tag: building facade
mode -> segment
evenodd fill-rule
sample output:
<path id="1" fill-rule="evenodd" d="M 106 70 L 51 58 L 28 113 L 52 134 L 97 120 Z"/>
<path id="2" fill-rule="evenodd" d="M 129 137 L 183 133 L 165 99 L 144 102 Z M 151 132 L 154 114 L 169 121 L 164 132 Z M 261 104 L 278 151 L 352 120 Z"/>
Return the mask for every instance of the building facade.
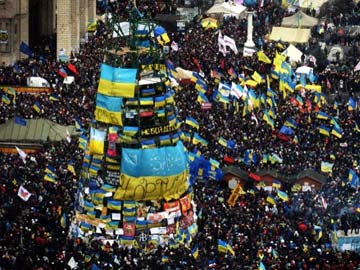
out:
<path id="1" fill-rule="evenodd" d="M 77 50 L 79 46 L 81 38 L 85 37 L 88 24 L 96 19 L 96 0 L 0 0 L 0 64 L 4 63 L 10 64 L 20 59 L 27 57 L 18 50 L 20 45 L 23 41 L 31 47 L 41 41 L 42 37 L 56 34 L 57 57 L 62 56 L 69 56 L 72 50 Z"/>

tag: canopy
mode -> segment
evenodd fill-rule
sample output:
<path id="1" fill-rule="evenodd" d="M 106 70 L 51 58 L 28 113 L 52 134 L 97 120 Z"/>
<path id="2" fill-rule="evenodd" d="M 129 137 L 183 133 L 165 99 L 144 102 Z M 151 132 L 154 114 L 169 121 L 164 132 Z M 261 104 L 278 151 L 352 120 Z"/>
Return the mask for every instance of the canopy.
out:
<path id="1" fill-rule="evenodd" d="M 226 14 L 233 14 L 238 16 L 246 10 L 246 7 L 242 5 L 236 4 L 232 4 L 228 2 L 224 2 L 226 3 L 222 3 L 216 4 L 209 9 L 206 13 L 209 14 L 219 13 Z"/>
<path id="2" fill-rule="evenodd" d="M 281 26 L 286 27 L 293 27 L 306 28 L 310 28 L 318 24 L 318 19 L 310 16 L 301 11 L 298 11 L 298 12 L 291 16 L 283 18 Z"/>
<path id="3" fill-rule="evenodd" d="M 20 141 L 24 142 L 29 141 L 33 142 L 46 141 L 55 141 L 66 140 L 67 135 L 66 129 L 71 135 L 77 134 L 76 130 L 74 126 L 63 126 L 49 120 L 45 119 L 26 119 L 26 125 L 22 125 L 15 123 L 14 119 L 10 119 L 5 123 L 0 125 L 0 141 Z"/>
<path id="4" fill-rule="evenodd" d="M 303 54 L 299 49 L 294 46 L 295 45 L 290 44 L 289 46 L 282 54 L 287 56 L 288 57 L 289 57 L 290 62 L 297 63 L 297 62 L 301 62 L 301 58 Z"/>
<path id="5" fill-rule="evenodd" d="M 287 42 L 292 43 L 304 43 L 308 42 L 309 39 L 311 34 L 310 29 L 298 29 L 294 28 L 278 27 L 273 27 L 270 36 L 270 40 Z"/>
<path id="6" fill-rule="evenodd" d="M 323 4 L 327 2 L 329 0 L 294 0 L 296 1 L 292 1 L 292 5 L 296 7 L 305 8 L 311 8 L 316 9 L 320 8 Z M 285 7 L 287 6 L 289 1 L 285 1 Z M 284 3 L 284 1 L 282 2 Z M 282 5 L 284 6 L 284 4 Z"/>

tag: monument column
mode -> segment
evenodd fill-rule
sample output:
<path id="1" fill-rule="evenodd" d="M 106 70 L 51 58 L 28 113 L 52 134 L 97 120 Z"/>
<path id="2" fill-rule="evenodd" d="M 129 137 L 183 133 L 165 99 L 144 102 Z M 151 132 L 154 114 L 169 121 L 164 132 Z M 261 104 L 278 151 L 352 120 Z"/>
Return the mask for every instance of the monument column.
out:
<path id="1" fill-rule="evenodd" d="M 256 50 L 255 44 L 253 41 L 253 11 L 248 11 L 247 24 L 247 39 L 244 45 L 244 50 L 243 55 L 246 56 L 251 56 Z"/>
<path id="2" fill-rule="evenodd" d="M 88 16 L 88 0 L 80 0 L 80 35 L 82 39 L 84 37 L 86 32 L 87 32 Z"/>
<path id="3" fill-rule="evenodd" d="M 72 1 L 71 2 L 71 47 L 73 51 L 77 51 L 78 47 L 79 49 L 80 39 L 80 0 L 74 0 Z"/>
<path id="4" fill-rule="evenodd" d="M 72 5 L 71 4 L 72 0 L 56 0 L 57 6 L 57 17 L 56 21 L 57 29 L 57 58 L 61 57 L 63 60 L 70 56 L 71 50 L 71 9 Z"/>

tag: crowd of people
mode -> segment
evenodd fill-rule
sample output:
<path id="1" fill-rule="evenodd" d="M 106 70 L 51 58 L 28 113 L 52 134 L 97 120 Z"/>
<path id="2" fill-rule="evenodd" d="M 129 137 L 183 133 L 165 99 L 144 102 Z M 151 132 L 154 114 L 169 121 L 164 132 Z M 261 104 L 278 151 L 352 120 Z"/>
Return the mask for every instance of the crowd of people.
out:
<path id="1" fill-rule="evenodd" d="M 263 119 L 263 110 L 255 109 L 243 115 L 244 104 L 234 102 L 224 105 L 212 98 L 218 86 L 214 71 L 220 74 L 220 82 L 239 82 L 227 71 L 233 69 L 239 76 L 248 77 L 255 71 L 264 76 L 271 73 L 271 65 L 259 61 L 256 54 L 248 58 L 231 52 L 225 56 L 218 50 L 218 30 L 202 28 L 195 20 L 186 32 L 169 33 L 170 39 L 178 44 L 178 51 L 172 50 L 167 57 L 177 66 L 200 73 L 207 86 L 206 96 L 212 103 L 212 110 L 202 110 L 197 100 L 197 91 L 192 84 L 182 84 L 176 95 L 180 122 L 190 116 L 197 120 L 200 126 L 198 133 L 208 142 L 207 146 L 185 141 L 188 151 L 199 150 L 204 157 L 219 160 L 221 167 L 226 166 L 225 156 L 231 157 L 239 167 L 251 173 L 266 168 L 275 169 L 288 176 L 308 169 L 321 172 L 321 161 L 333 163 L 332 172 L 326 174 L 327 182 L 319 191 L 293 192 L 286 186 L 282 187 L 290 199 L 273 204 L 267 202 L 268 193 L 262 188 L 252 188 L 240 197 L 233 208 L 225 203 L 231 192 L 226 183 L 212 181 L 196 182 L 193 187 L 198 211 L 198 235 L 191 241 L 199 250 L 198 257 L 187 247 L 171 248 L 165 245 L 152 250 L 130 249 L 121 246 L 116 242 L 95 240 L 90 243 L 68 233 L 74 213 L 74 204 L 84 152 L 79 149 L 77 139 L 55 143 L 44 141 L 42 150 L 24 159 L 17 154 L 0 153 L 0 269 L 71 269 L 68 263 L 71 258 L 77 262 L 77 269 L 259 269 L 260 265 L 266 269 L 360 269 L 359 251 L 341 251 L 336 245 L 335 230 L 342 230 L 346 234 L 359 231 L 360 222 L 358 185 L 349 185 L 349 168 L 359 175 L 360 131 L 359 98 L 356 86 L 359 76 L 353 69 L 359 55 L 357 48 L 352 51 L 353 61 L 342 63 L 347 69 L 327 69 L 305 59 L 296 65 L 312 65 L 324 94 L 322 102 L 314 102 L 316 92 L 302 92 L 303 105 L 291 103 L 298 93 L 289 93 L 285 98 L 278 90 L 279 86 L 275 79 L 270 85 L 276 94 L 276 116 L 273 129 Z M 59 70 L 63 68 L 70 74 L 66 64 L 56 60 L 50 38 L 39 47 L 31 58 L 0 67 L 0 85 L 26 85 L 26 77 L 33 75 L 43 77 L 49 82 L 55 95 L 18 93 L 8 103 L 0 102 L 0 124 L 16 116 L 24 118 L 47 118 L 60 124 L 74 124 L 77 117 L 86 128 L 93 118 L 100 65 L 104 58 L 104 49 L 110 41 L 112 32 L 106 22 L 98 21 L 97 30 L 70 60 L 78 72 L 72 84 L 64 84 Z M 267 40 L 265 35 L 289 12 L 265 0 L 264 7 L 257 7 L 254 19 L 254 42 L 271 60 L 288 45 Z M 219 31 L 235 40 L 240 49 L 246 40 L 247 20 L 228 18 L 221 21 Z M 151 18 L 161 12 L 175 12 L 175 1 L 144 1 L 136 1 L 140 12 Z M 318 127 L 325 120 L 316 118 L 320 110 L 333 118 L 343 131 L 341 138 L 319 134 Z M 105 10 L 127 18 L 127 1 L 111 1 Z M 278 131 L 290 117 L 297 123 L 294 134 L 281 138 Z M 235 256 L 217 251 L 217 239 L 225 240 L 235 250 Z M 55 168 L 58 181 L 54 183 L 42 180 L 48 164 Z M 21 200 L 17 195 L 20 185 L 32 193 L 28 201 Z M 218 143 L 220 136 L 236 143 L 236 147 L 228 148 Z M 281 157 L 282 162 L 270 162 L 262 157 L 274 153 Z M 255 89 L 258 96 L 267 92 L 266 82 Z M 249 150 L 257 158 L 245 163 L 243 158 Z M 70 160 L 74 161 L 76 177 L 69 171 L 67 166 Z M 349 111 L 349 97 L 357 102 L 357 107 Z M 344 15 L 354 21 L 359 17 L 355 7 L 351 16 Z M 41 111 L 35 111 L 33 105 L 37 101 L 41 106 Z M 331 35 L 333 30 L 325 28 L 324 36 Z M 2 89 L 0 94 L 12 97 L 6 90 Z M 335 27 L 343 22 L 334 18 Z M 183 124 L 184 132 L 193 131 Z M 340 80 L 348 86 L 341 88 Z M 310 49 L 304 44 L 303 51 Z M 342 39 L 332 39 L 332 43 Z"/>

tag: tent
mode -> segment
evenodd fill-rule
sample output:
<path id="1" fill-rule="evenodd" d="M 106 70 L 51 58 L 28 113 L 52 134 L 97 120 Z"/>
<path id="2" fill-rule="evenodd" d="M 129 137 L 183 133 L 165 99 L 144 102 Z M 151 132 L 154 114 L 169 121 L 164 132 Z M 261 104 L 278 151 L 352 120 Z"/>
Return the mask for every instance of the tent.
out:
<path id="1" fill-rule="evenodd" d="M 319 19 L 310 16 L 301 11 L 298 11 L 298 12 L 291 16 L 283 18 L 281 26 L 286 27 L 293 27 L 306 28 L 310 28 L 318 24 Z"/>
<path id="2" fill-rule="evenodd" d="M 311 8 L 316 9 L 320 8 L 323 4 L 327 2 L 329 0 L 298 0 L 298 6 L 302 8 Z"/>
<path id="3" fill-rule="evenodd" d="M 309 39 L 311 34 L 310 29 L 305 28 L 305 29 L 290 28 L 284 27 L 273 27 L 270 36 L 270 40 L 286 42 L 293 43 L 304 43 L 308 42 Z"/>
<path id="4" fill-rule="evenodd" d="M 5 141 L 9 142 L 14 141 L 29 142 L 29 141 L 33 142 L 48 141 L 56 141 L 65 140 L 67 136 L 66 129 L 70 134 L 71 136 L 77 134 L 75 126 L 63 126 L 49 120 L 45 119 L 26 119 L 26 125 L 22 125 L 15 123 L 14 119 L 10 119 L 5 123 L 0 125 L 0 141 Z"/>
<path id="5" fill-rule="evenodd" d="M 328 1 L 329 0 L 294 0 L 296 1 L 291 1 L 293 6 L 303 8 L 308 8 L 319 9 L 322 5 Z M 288 6 L 288 1 L 283 2 L 283 6 L 285 7 Z M 285 3 L 287 4 L 284 5 L 284 3 Z"/>
<path id="6" fill-rule="evenodd" d="M 232 4 L 229 2 L 223 2 L 225 3 L 220 3 L 216 4 L 206 11 L 206 14 L 230 14 L 235 16 L 239 16 L 241 14 L 245 12 L 246 8 L 245 6 L 237 4 Z"/>
<path id="7" fill-rule="evenodd" d="M 287 56 L 288 57 L 289 57 L 290 62 L 294 63 L 301 62 L 301 58 L 303 54 L 299 49 L 294 46 L 295 45 L 290 44 L 289 46 L 282 54 Z"/>

